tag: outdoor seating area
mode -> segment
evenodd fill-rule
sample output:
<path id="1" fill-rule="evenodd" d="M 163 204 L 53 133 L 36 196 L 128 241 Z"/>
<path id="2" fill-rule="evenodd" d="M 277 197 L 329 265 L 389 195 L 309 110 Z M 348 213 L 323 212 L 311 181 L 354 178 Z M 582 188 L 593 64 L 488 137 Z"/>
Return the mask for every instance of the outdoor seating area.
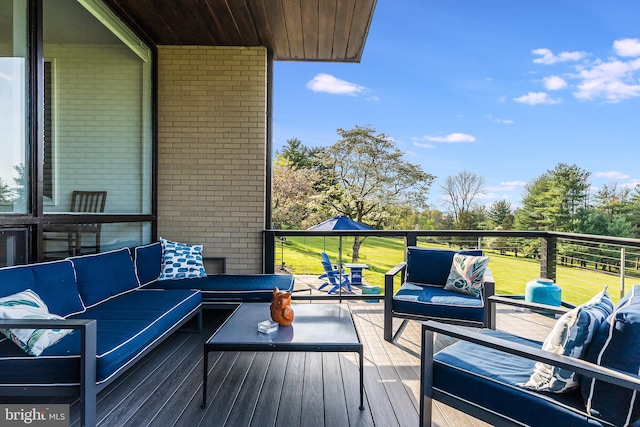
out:
<path id="1" fill-rule="evenodd" d="M 202 333 L 175 333 L 97 395 L 97 426 L 204 426 L 281 425 L 294 426 L 327 425 L 397 426 L 416 427 L 419 421 L 421 329 L 419 322 L 410 322 L 401 338 L 394 344 L 385 341 L 382 334 L 383 305 L 353 302 L 342 306 L 348 307 L 363 345 L 364 359 L 364 410 L 359 410 L 358 356 L 354 353 L 290 353 L 215 351 L 209 354 L 207 406 L 202 410 L 202 394 L 203 344 L 228 316 L 231 310 L 204 310 Z M 498 329 L 540 340 L 544 339 L 555 319 L 537 313 L 517 311 L 500 305 L 497 310 Z M 433 425 L 487 426 L 487 424 L 435 400 L 433 407 Z M 71 403 L 71 426 L 79 426 L 80 404 L 77 398 L 63 397 L 54 399 L 39 396 L 38 402 Z M 451 339 L 437 336 L 436 351 L 451 343 Z M 35 398 L 14 397 L 6 402 L 33 402 Z"/>

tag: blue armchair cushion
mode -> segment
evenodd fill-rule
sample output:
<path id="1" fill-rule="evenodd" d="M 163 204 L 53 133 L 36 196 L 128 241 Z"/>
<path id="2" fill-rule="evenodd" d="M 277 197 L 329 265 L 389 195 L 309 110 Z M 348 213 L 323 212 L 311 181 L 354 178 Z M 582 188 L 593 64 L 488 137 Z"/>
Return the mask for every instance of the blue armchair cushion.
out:
<path id="1" fill-rule="evenodd" d="M 479 295 L 483 286 L 483 276 L 488 264 L 489 258 L 485 256 L 473 256 L 456 253 L 453 257 L 450 272 L 444 287 L 447 290 L 475 296 Z"/>
<path id="2" fill-rule="evenodd" d="M 161 273 L 162 246 L 160 242 L 156 242 L 147 245 L 137 246 L 134 250 L 134 262 L 136 274 L 140 285 L 143 286 L 157 280 Z"/>
<path id="3" fill-rule="evenodd" d="M 169 280 L 189 278 L 205 277 L 206 273 L 203 263 L 202 254 L 203 246 L 170 241 L 160 237 L 162 248 L 162 260 L 161 273 L 157 280 Z"/>
<path id="4" fill-rule="evenodd" d="M 46 305 L 35 292 L 30 289 L 26 290 L 0 299 L 0 319 L 8 319 L 12 320 L 21 319 L 49 319 L 62 320 L 63 318 L 54 314 L 50 314 Z M 48 347 L 56 343 L 65 336 L 73 331 L 69 329 L 28 329 L 18 328 L 16 329 L 4 329 L 0 330 L 3 334 L 28 354 L 34 356 L 38 356 Z"/>
<path id="5" fill-rule="evenodd" d="M 139 286 L 130 252 L 127 247 L 118 250 L 91 255 L 87 255 L 69 258 L 72 262 L 75 270 L 78 289 L 85 306 L 89 308 L 105 300 L 135 289 Z"/>
<path id="6" fill-rule="evenodd" d="M 449 275 L 454 254 L 456 253 L 479 256 L 483 255 L 481 250 L 454 251 L 450 250 L 433 249 L 413 247 L 409 247 L 407 254 L 407 274 L 406 281 L 416 283 L 436 285 L 444 286 Z"/>
<path id="7" fill-rule="evenodd" d="M 85 313 L 72 317 L 84 319 L 97 319 L 97 336 L 96 383 L 103 383 L 128 366 L 135 357 L 170 332 L 171 327 L 190 317 L 200 308 L 201 300 L 200 292 L 187 290 L 155 290 L 137 289 L 88 309 Z M 21 384 L 52 385 L 75 385 L 80 383 L 79 371 L 80 333 L 74 333 L 65 337 L 56 344 L 48 348 L 37 359 L 27 355 L 10 342 L 17 352 L 6 346 L 5 342 L 0 342 L 0 351 L 3 370 L 0 380 L 0 386 Z"/>
<path id="8" fill-rule="evenodd" d="M 429 317 L 447 318 L 482 322 L 484 318 L 484 303 L 481 295 L 475 296 L 449 291 L 440 286 L 431 286 L 414 283 L 405 282 L 393 298 L 393 310 L 402 313 L 419 315 Z"/>
<path id="9" fill-rule="evenodd" d="M 601 425 L 589 421 L 579 391 L 575 390 L 567 393 L 543 393 L 521 388 L 517 384 L 527 381 L 535 363 L 531 360 L 465 341 L 459 341 L 434 355 L 433 387 L 471 402 L 479 406 L 518 420 L 527 425 L 554 426 Z M 540 349 L 542 343 L 494 330 L 483 330 L 482 333 Z"/>
<path id="10" fill-rule="evenodd" d="M 0 269 L 0 296 L 6 296 L 30 289 L 34 291 L 47 305 L 49 312 L 63 317 L 82 312 L 85 308 L 79 295 L 73 264 L 67 260 L 4 268 Z"/>
<path id="11" fill-rule="evenodd" d="M 587 353 L 586 360 L 602 366 L 637 375 L 640 371 L 640 315 L 640 286 L 636 285 L 629 292 L 616 306 L 615 310 L 600 327 Z M 597 380 L 585 378 L 581 385 L 582 394 L 589 412 L 595 416 L 617 425 L 640 425 L 640 398 L 636 392 Z"/>
<path id="12" fill-rule="evenodd" d="M 542 345 L 542 349 L 557 354 L 569 356 L 576 358 L 584 358 L 595 333 L 599 330 L 600 326 L 613 311 L 613 304 L 607 292 L 606 288 L 587 302 L 562 315 L 556 322 L 552 330 Z M 521 386 L 535 390 L 562 393 L 579 387 L 579 375 L 572 371 L 547 364 L 537 361 L 530 379 Z"/>

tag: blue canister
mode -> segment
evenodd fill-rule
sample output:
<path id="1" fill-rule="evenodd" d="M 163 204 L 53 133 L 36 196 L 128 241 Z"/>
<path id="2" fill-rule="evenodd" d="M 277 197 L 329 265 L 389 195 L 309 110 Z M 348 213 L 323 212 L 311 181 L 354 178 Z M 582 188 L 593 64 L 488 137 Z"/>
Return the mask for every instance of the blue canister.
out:
<path id="1" fill-rule="evenodd" d="M 526 284 L 525 297 L 525 301 L 530 302 L 550 305 L 555 306 L 561 306 L 561 288 L 550 279 L 542 278 L 536 278 Z"/>

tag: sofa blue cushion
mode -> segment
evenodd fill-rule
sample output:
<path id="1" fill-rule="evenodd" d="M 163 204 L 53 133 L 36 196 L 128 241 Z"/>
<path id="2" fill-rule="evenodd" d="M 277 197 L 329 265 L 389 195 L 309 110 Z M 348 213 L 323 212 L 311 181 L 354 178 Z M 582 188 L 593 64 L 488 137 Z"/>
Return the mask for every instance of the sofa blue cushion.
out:
<path id="1" fill-rule="evenodd" d="M 202 299 L 204 303 L 221 301 L 256 302 L 270 302 L 273 295 L 273 290 L 276 286 L 282 291 L 293 291 L 294 281 L 293 275 L 281 274 L 217 274 L 199 278 L 158 281 L 145 286 L 145 289 L 199 289 L 202 293 Z"/>
<path id="2" fill-rule="evenodd" d="M 457 253 L 467 255 L 481 256 L 484 253 L 480 250 L 469 250 L 459 251 L 435 249 L 413 247 L 409 247 L 407 254 L 407 274 L 406 281 L 416 283 L 439 285 L 444 286 L 449 275 L 454 254 Z"/>
<path id="3" fill-rule="evenodd" d="M 143 286 L 157 280 L 161 273 L 162 251 L 162 246 L 160 242 L 157 242 L 146 245 L 134 247 L 134 262 L 136 275 L 141 286 Z"/>
<path id="4" fill-rule="evenodd" d="M 84 304 L 87 308 L 95 305 L 105 300 L 136 288 L 139 286 L 130 252 L 126 247 L 115 251 L 101 253 L 93 255 L 87 255 L 69 258 L 73 264 L 76 274 L 77 286 Z"/>
<path id="5" fill-rule="evenodd" d="M 72 318 L 97 319 L 97 383 L 105 382 L 122 369 L 136 356 L 164 336 L 170 328 L 195 314 L 199 309 L 202 297 L 198 291 L 180 290 L 142 290 L 138 289 L 102 303 Z M 12 384 L 39 384 L 43 385 L 60 384 L 71 385 L 79 383 L 79 362 L 80 334 L 76 331 L 64 338 L 56 344 L 48 348 L 37 358 L 28 356 L 12 343 L 7 340 L 0 342 L 0 350 L 3 372 L 0 378 L 0 386 Z M 18 353 L 6 345 L 14 346 Z"/>
<path id="6" fill-rule="evenodd" d="M 600 327 L 587 353 L 586 360 L 602 366 L 637 375 L 640 371 L 640 315 L 640 286 L 636 285 L 617 304 L 615 310 Z M 591 414 L 616 425 L 640 425 L 640 396 L 635 392 L 605 382 L 592 379 L 584 379 L 581 386 L 583 398 Z"/>
<path id="7" fill-rule="evenodd" d="M 17 293 L 29 289 L 33 290 L 47 305 L 49 312 L 63 317 L 84 311 L 84 307 L 79 295 L 72 263 L 66 260 L 52 262 L 4 268 L 0 269 L 0 297 Z"/>
<path id="8" fill-rule="evenodd" d="M 534 392 L 515 385 L 527 381 L 535 362 L 518 356 L 511 355 L 486 347 L 461 341 L 446 348 L 434 356 L 434 366 L 433 387 L 475 403 L 480 406 L 514 418 L 528 425 L 558 426 L 601 425 L 598 423 L 589 421 L 578 389 L 564 394 Z M 540 349 L 541 343 L 494 330 L 484 330 L 482 333 Z"/>
<path id="9" fill-rule="evenodd" d="M 446 290 L 442 287 L 438 286 L 431 286 L 414 283 L 404 282 L 393 298 L 393 310 L 397 312 L 426 316 L 431 316 L 443 319 L 447 318 L 482 322 L 484 318 L 484 304 L 481 292 L 478 296 L 474 296 Z"/>

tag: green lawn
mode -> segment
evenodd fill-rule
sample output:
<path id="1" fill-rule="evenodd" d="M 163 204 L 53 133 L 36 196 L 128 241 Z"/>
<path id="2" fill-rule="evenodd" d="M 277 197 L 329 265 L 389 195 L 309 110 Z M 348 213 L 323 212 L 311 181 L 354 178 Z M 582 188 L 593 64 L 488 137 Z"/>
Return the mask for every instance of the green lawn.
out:
<path id="1" fill-rule="evenodd" d="M 338 261 L 339 237 L 293 237 L 289 236 L 284 244 L 276 243 L 276 258 L 279 265 L 283 256 L 286 268 L 294 274 L 319 274 L 323 272 L 320 262 L 320 252 L 325 251 L 332 261 Z M 620 280 L 618 276 L 587 270 L 558 266 L 557 273 L 557 282 L 562 288 L 564 301 L 578 304 L 586 301 L 602 289 L 604 285 L 608 285 L 609 294 L 615 302 L 619 299 Z M 363 271 L 364 278 L 367 283 L 383 287 L 384 283 L 384 274 L 391 268 L 404 260 L 404 238 L 395 238 L 367 237 L 361 246 L 359 262 L 369 265 L 369 269 Z M 488 251 L 490 258 L 489 265 L 496 281 L 496 292 L 506 294 L 524 294 L 526 283 L 539 276 L 539 262 L 535 260 L 505 256 Z M 353 237 L 344 237 L 343 242 L 343 262 L 351 262 Z M 627 278 L 627 289 L 640 280 Z M 442 245 L 429 245 L 429 247 L 446 247 Z M 396 280 L 396 289 L 401 284 Z"/>

